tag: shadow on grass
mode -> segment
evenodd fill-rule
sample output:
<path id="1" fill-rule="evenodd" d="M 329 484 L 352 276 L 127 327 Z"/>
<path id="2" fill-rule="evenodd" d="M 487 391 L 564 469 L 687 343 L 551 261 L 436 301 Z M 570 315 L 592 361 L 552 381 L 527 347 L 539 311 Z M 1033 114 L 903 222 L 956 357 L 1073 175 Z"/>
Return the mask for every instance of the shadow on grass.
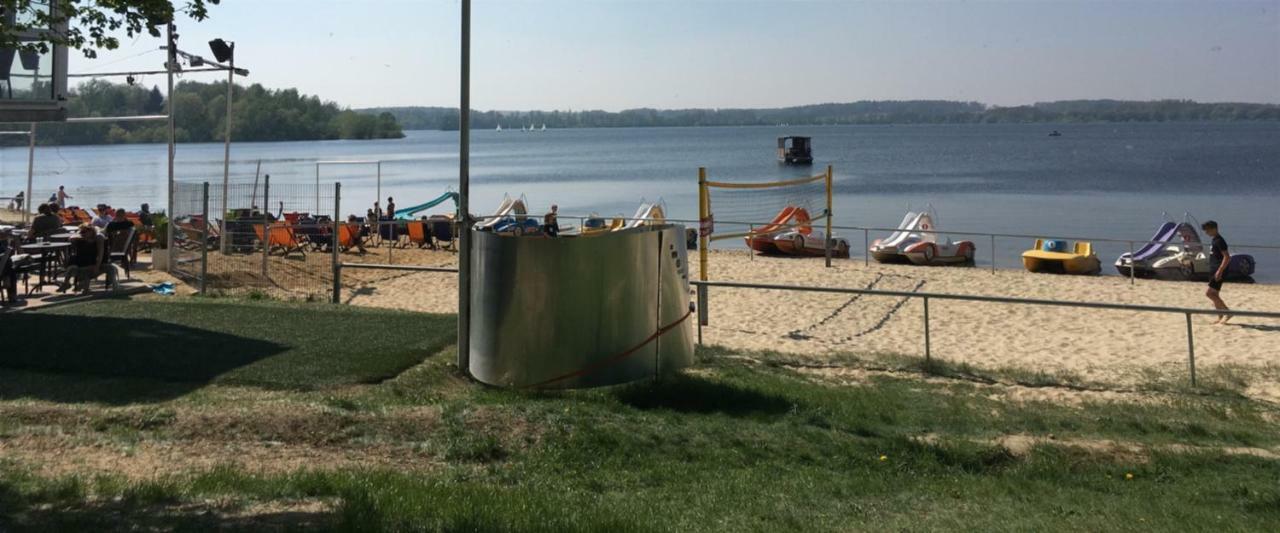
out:
<path id="1" fill-rule="evenodd" d="M 732 384 L 714 381 L 702 377 L 683 374 L 673 374 L 653 382 L 626 386 L 615 393 L 620 402 L 635 408 L 645 410 L 667 410 L 684 413 L 708 414 L 715 413 L 737 416 L 777 416 L 789 412 L 793 406 L 792 402 L 780 396 L 760 392 Z"/>
<path id="2" fill-rule="evenodd" d="M 0 381 L 0 398 L 33 397 L 54 401 L 98 401 L 113 403 L 134 401 L 134 393 L 141 399 L 155 399 L 184 393 L 232 370 L 283 352 L 287 347 L 279 344 L 144 318 L 33 314 L 7 315 L 0 323 L 0 367 L 63 374 L 85 374 L 108 377 L 103 386 L 72 379 L 17 379 L 12 376 Z"/>

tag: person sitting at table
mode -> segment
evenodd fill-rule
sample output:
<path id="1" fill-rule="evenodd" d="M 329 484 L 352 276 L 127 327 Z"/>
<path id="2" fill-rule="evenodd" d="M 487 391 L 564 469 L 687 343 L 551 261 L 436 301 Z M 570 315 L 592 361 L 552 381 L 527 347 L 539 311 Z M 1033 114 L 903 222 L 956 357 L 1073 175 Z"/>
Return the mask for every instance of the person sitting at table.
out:
<path id="1" fill-rule="evenodd" d="M 113 271 L 107 263 L 106 240 L 91 224 L 82 224 L 77 235 L 70 240 L 71 246 L 71 254 L 65 274 L 64 280 L 57 291 L 64 294 L 72 285 L 72 279 L 75 279 L 75 291 L 80 292 L 88 292 L 90 281 L 106 270 L 111 284 L 115 285 Z"/>
<path id="2" fill-rule="evenodd" d="M 34 240 L 38 238 L 46 238 L 62 231 L 62 223 L 61 218 L 57 215 L 57 211 L 55 205 L 47 204 L 41 204 L 38 208 L 38 215 L 32 221 L 28 236 L 29 239 Z"/>
<path id="3" fill-rule="evenodd" d="M 113 220 L 112 214 L 110 208 L 104 204 L 99 204 L 96 210 L 96 214 L 92 220 L 92 225 L 98 228 L 106 228 Z"/>
<path id="4" fill-rule="evenodd" d="M 115 213 L 112 219 L 105 227 L 105 232 L 109 235 L 117 231 L 127 230 L 134 227 L 132 222 L 127 217 L 125 209 L 121 208 L 115 210 Z"/>

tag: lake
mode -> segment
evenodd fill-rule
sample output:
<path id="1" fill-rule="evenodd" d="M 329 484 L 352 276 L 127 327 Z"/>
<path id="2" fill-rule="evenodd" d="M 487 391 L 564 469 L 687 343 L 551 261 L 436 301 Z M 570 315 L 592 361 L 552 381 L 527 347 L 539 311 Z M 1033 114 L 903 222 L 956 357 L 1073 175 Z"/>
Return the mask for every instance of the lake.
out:
<path id="1" fill-rule="evenodd" d="M 1187 212 L 1199 220 L 1217 219 L 1230 243 L 1280 245 L 1275 201 L 1280 195 L 1280 123 L 1141 123 L 1111 124 L 930 125 L 570 129 L 530 133 L 485 130 L 472 133 L 472 212 L 487 213 L 507 194 L 525 194 L 537 213 L 556 202 L 564 214 L 631 214 L 642 199 L 666 201 L 670 217 L 697 218 L 697 168 L 704 165 L 714 181 L 767 181 L 818 173 L 829 163 L 835 170 L 837 224 L 880 227 L 896 225 L 907 208 L 935 207 L 941 229 L 990 232 L 1146 240 L 1163 220 L 1164 214 L 1180 221 Z M 232 182 L 252 184 L 257 163 L 274 184 L 315 183 L 317 160 L 382 160 L 382 197 L 393 196 L 401 207 L 423 202 L 457 186 L 457 132 L 413 131 L 398 140 L 237 143 L 232 148 Z M 164 206 L 167 147 L 160 145 L 37 147 L 35 197 L 41 200 L 64 184 L 78 205 L 106 203 L 134 208 L 143 202 Z M 361 213 L 374 201 L 377 186 L 372 165 L 322 166 L 321 182 L 343 182 L 344 212 Z M 221 144 L 183 144 L 178 147 L 177 174 L 180 181 L 221 183 L 223 154 Z M 775 138 L 784 134 L 813 136 L 815 164 L 812 168 L 779 166 L 775 158 Z M 25 188 L 27 156 L 25 147 L 0 149 L 0 195 L 7 196 Z M 1258 281 L 1280 282 L 1280 252 L 1238 248 L 1258 258 Z M 1018 267 L 1018 254 L 1032 243 L 1010 238 L 997 241 L 997 261 L 1001 267 Z M 1128 245 L 1099 244 L 1096 248 L 1106 268 Z M 988 264 L 990 240 L 977 239 L 979 264 Z M 782 199 L 762 193 L 757 210 L 762 213 Z M 846 236 L 861 248 L 861 231 Z M 746 214 L 753 207 L 740 201 L 734 208 Z"/>

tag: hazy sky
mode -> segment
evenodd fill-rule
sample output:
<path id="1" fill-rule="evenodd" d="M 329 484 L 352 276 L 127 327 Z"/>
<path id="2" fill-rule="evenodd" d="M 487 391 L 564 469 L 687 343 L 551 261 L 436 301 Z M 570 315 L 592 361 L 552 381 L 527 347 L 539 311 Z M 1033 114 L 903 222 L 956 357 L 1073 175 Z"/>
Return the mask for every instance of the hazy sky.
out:
<path id="1" fill-rule="evenodd" d="M 1060 99 L 1091 98 L 1147 99 L 1184 98 L 1205 101 L 1280 102 L 1280 1 L 1031 1 L 869 2 L 541 0 L 474 0 L 473 5 L 472 103 L 478 109 L 620 109 L 636 107 L 764 107 L 871 99 L 950 99 L 1010 105 Z M 274 88 L 293 87 L 351 107 L 387 105 L 457 105 L 459 1 L 224 0 L 204 23 L 180 22 L 181 48 L 210 57 L 205 43 L 215 36 L 238 42 L 238 62 L 253 71 L 250 80 Z M 72 72 L 163 68 L 162 42 L 146 36 L 90 61 L 73 53 Z M 156 74 L 141 81 L 163 86 L 165 77 Z"/>

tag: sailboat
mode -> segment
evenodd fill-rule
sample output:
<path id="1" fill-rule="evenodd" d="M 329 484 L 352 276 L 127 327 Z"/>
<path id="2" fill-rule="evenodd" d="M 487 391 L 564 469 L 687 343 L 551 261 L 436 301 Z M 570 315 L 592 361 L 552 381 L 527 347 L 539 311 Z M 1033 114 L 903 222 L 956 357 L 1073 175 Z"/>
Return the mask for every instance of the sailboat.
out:
<path id="1" fill-rule="evenodd" d="M 498 123 L 494 131 L 500 132 L 503 130 L 502 126 L 499 124 Z"/>
<path id="2" fill-rule="evenodd" d="M 541 126 L 540 131 L 546 131 L 546 126 L 544 122 Z"/>

